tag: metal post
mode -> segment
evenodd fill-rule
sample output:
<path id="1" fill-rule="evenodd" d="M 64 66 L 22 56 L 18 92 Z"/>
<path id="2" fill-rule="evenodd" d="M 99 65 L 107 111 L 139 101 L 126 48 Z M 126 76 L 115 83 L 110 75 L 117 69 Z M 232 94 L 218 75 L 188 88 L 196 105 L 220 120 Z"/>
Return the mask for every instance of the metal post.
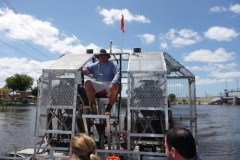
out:
<path id="1" fill-rule="evenodd" d="M 110 53 L 112 53 L 112 41 L 110 41 Z"/>

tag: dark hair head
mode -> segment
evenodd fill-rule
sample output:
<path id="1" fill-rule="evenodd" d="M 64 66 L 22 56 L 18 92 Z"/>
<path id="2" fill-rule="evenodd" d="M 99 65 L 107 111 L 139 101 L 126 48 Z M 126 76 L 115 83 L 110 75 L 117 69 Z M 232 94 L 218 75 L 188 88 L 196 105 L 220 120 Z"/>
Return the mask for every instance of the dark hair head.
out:
<path id="1" fill-rule="evenodd" d="M 176 149 L 179 154 L 184 158 L 187 159 L 194 158 L 196 155 L 196 147 L 195 140 L 190 130 L 183 128 L 173 128 L 169 130 L 168 130 L 165 134 L 166 139 L 165 139 L 169 149 L 170 151 L 172 147 Z"/>

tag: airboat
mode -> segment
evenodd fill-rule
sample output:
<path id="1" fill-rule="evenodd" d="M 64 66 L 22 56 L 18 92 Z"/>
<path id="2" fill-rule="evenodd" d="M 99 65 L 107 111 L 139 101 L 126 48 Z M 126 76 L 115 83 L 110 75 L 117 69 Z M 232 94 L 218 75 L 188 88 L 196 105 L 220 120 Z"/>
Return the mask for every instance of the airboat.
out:
<path id="1" fill-rule="evenodd" d="M 83 109 L 88 103 L 84 88 L 84 84 L 86 80 L 91 79 L 91 76 L 84 76 L 78 69 L 98 61 L 92 49 L 86 50 L 86 53 L 78 54 L 70 54 L 62 56 L 47 68 L 42 69 L 42 74 L 38 82 L 38 96 L 34 137 L 34 143 L 32 147 L 15 151 L 14 156 L 27 159 L 34 156 L 46 159 L 55 159 L 68 157 L 69 142 L 76 133 L 85 133 L 92 137 L 95 141 L 97 146 L 96 155 L 104 159 L 111 157 L 122 159 L 140 160 L 147 159 L 161 159 L 166 160 L 164 144 L 163 145 L 164 132 L 170 128 L 179 127 L 184 127 L 190 129 L 198 145 L 197 132 L 197 118 L 196 105 L 195 76 L 185 67 L 166 52 L 141 52 L 141 48 L 134 48 L 131 53 L 111 53 L 111 60 L 119 65 L 121 78 L 121 90 L 113 107 L 111 115 L 104 115 L 104 107 L 108 99 L 107 95 L 103 93 L 96 94 L 96 100 L 99 112 L 98 115 L 84 114 Z"/>

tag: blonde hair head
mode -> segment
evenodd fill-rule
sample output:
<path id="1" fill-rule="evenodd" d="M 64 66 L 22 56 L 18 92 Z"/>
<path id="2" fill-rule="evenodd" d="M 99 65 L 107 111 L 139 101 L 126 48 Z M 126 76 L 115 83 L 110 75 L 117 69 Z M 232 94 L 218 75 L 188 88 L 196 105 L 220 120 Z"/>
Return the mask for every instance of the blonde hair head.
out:
<path id="1" fill-rule="evenodd" d="M 70 144 L 71 148 L 71 152 L 73 153 L 83 160 L 100 160 L 100 158 L 95 155 L 96 144 L 95 144 L 94 140 L 90 137 L 83 133 L 78 133 L 71 139 Z"/>

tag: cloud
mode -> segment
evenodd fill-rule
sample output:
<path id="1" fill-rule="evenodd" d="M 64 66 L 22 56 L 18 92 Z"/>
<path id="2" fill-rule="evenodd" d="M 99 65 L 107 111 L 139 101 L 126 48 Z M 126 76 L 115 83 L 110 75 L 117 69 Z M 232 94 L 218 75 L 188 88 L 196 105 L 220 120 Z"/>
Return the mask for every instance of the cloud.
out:
<path id="1" fill-rule="evenodd" d="M 60 33 L 58 29 L 53 26 L 50 22 L 44 21 L 39 20 L 34 17 L 30 15 L 22 14 L 15 14 L 11 9 L 10 11 L 7 7 L 6 9 L 1 9 L 0 7 L 0 31 L 5 32 L 4 36 L 11 40 L 28 40 L 35 44 L 42 46 L 48 49 L 52 52 L 61 53 L 59 54 L 78 53 L 85 52 L 87 47 L 90 46 L 94 49 L 98 50 L 101 48 L 93 44 L 89 44 L 88 46 L 84 46 L 79 43 L 79 41 L 75 35 L 69 36 Z"/>
<path id="2" fill-rule="evenodd" d="M 21 74 L 25 74 L 31 76 L 33 79 L 34 77 L 34 84 L 36 87 L 36 81 L 39 77 L 41 74 L 43 68 L 45 68 L 54 62 L 54 61 L 39 62 L 39 61 L 32 60 L 28 60 L 25 58 L 19 58 L 21 59 L 15 58 L 6 57 L 4 58 L 0 58 L 1 63 L 0 64 L 0 88 L 4 86 L 5 84 L 5 79 L 12 76 L 17 73 Z"/>
<path id="3" fill-rule="evenodd" d="M 237 53 L 231 52 L 226 52 L 225 49 L 221 48 L 220 48 L 213 52 L 209 50 L 205 49 L 205 50 L 203 49 L 197 50 L 188 54 L 184 54 L 183 57 L 184 61 L 189 62 L 197 61 L 198 62 L 224 62 L 232 60 L 235 58 L 235 54 Z"/>
<path id="4" fill-rule="evenodd" d="M 155 36 L 151 34 L 143 34 L 141 35 L 137 35 L 137 37 L 141 37 L 140 38 L 142 42 L 142 43 L 146 44 L 150 44 L 154 42 L 155 40 Z"/>
<path id="5" fill-rule="evenodd" d="M 211 76 L 218 78 L 231 78 L 240 77 L 240 72 L 237 71 L 225 72 L 213 71 L 215 72 L 212 72 L 208 75 Z"/>
<path id="6" fill-rule="evenodd" d="M 196 85 L 210 84 L 212 84 L 216 83 L 216 79 L 201 79 L 198 77 L 196 77 Z"/>
<path id="7" fill-rule="evenodd" d="M 227 9 L 225 7 L 221 6 L 217 6 L 210 8 L 210 10 L 208 11 L 213 12 L 218 12 L 219 13 L 227 11 Z"/>
<path id="8" fill-rule="evenodd" d="M 206 72 L 213 71 L 228 70 L 232 69 L 237 66 L 237 64 L 233 62 L 234 63 L 221 64 L 223 63 L 209 63 L 206 65 L 200 66 L 196 66 L 186 67 L 190 70 L 193 71 L 204 71 Z"/>
<path id="9" fill-rule="evenodd" d="M 218 83 L 232 82 L 235 80 L 233 79 L 228 79 L 230 78 L 224 79 L 202 79 L 198 76 L 194 77 L 196 78 L 196 85 L 206 85 Z"/>
<path id="10" fill-rule="evenodd" d="M 215 6 L 211 8 L 210 8 L 209 12 L 216 12 L 220 13 L 228 11 L 228 10 L 237 14 L 240 14 L 240 4 L 236 4 L 234 5 L 230 5 L 230 7 L 228 9 L 223 6 Z"/>
<path id="11" fill-rule="evenodd" d="M 229 9 L 231 11 L 235 13 L 240 14 L 240 4 L 234 4 L 236 5 L 231 5 Z"/>
<path id="12" fill-rule="evenodd" d="M 188 29 L 183 29 L 179 31 L 177 31 L 174 29 L 170 29 L 168 33 L 164 34 L 159 37 L 160 39 L 160 44 L 163 44 L 163 48 L 164 47 L 168 46 L 165 44 L 170 43 L 173 47 L 177 47 L 177 48 L 186 46 L 194 44 L 202 40 L 201 36 L 199 35 L 198 34 L 198 33 Z"/>
<path id="13" fill-rule="evenodd" d="M 163 42 L 160 43 L 160 48 L 164 49 L 168 49 L 168 44 Z"/>
<path id="14" fill-rule="evenodd" d="M 108 10 L 100 7 L 97 7 L 97 11 L 100 12 L 98 13 L 104 17 L 103 22 L 107 24 L 107 25 L 111 25 L 115 23 L 115 22 L 119 22 L 123 14 L 124 16 L 124 21 L 132 22 L 134 21 L 142 23 L 150 23 L 151 21 L 142 15 L 134 15 L 131 13 L 126 9 L 119 10 L 117 9 L 112 9 Z"/>
<path id="15" fill-rule="evenodd" d="M 238 33 L 233 29 L 226 28 L 224 27 L 215 26 L 210 28 L 209 27 L 208 32 L 207 30 L 204 34 L 204 36 L 207 38 L 219 41 L 230 41 L 235 38 L 240 34 Z"/>

